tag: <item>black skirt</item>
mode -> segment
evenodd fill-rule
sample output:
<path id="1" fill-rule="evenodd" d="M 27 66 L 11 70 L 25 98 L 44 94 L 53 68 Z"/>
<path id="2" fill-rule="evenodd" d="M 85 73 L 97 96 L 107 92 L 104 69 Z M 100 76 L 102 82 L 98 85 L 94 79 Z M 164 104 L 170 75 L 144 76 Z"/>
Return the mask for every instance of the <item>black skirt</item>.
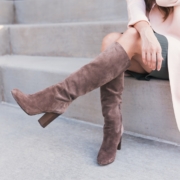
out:
<path id="1" fill-rule="evenodd" d="M 139 73 L 128 70 L 125 71 L 125 73 L 127 73 L 133 77 L 134 77 L 138 80 L 144 80 L 148 81 L 152 78 L 158 79 L 169 80 L 168 65 L 168 41 L 166 37 L 162 35 L 157 33 L 154 30 L 154 33 L 158 40 L 161 46 L 162 50 L 162 57 L 165 59 L 162 61 L 162 65 L 160 71 L 156 70 L 154 70 L 149 73 Z M 157 67 L 157 64 L 156 65 Z"/>

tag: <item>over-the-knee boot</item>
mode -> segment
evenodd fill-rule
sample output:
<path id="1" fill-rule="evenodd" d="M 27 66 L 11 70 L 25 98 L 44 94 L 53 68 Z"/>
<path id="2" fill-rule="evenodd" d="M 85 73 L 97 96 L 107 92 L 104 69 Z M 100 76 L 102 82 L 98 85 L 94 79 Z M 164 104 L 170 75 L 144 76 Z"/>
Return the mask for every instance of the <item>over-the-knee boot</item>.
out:
<path id="1" fill-rule="evenodd" d="M 53 120 L 61 114 L 65 112 L 65 111 L 72 101 L 78 97 L 87 93 L 105 84 L 115 78 L 120 74 L 126 70 L 130 65 L 130 60 L 126 52 L 122 46 L 117 42 L 115 42 L 104 51 L 100 53 L 97 57 L 87 64 L 81 67 L 81 68 L 70 75 L 61 82 L 46 88 L 45 89 L 33 94 L 25 94 L 17 89 L 13 89 L 11 92 L 14 98 L 21 108 L 29 115 L 34 115 L 42 113 L 46 113 L 38 120 L 42 127 L 46 126 Z"/>
<path id="2" fill-rule="evenodd" d="M 121 111 L 122 96 L 122 92 L 124 88 L 124 73 L 121 73 L 121 74 L 111 81 L 100 87 L 101 100 L 102 112 L 104 118 L 103 135 L 103 141 L 101 146 L 97 157 L 97 161 L 99 165 L 105 165 L 113 162 L 116 156 L 116 151 L 121 148 L 121 140 L 123 132 L 122 116 Z"/>

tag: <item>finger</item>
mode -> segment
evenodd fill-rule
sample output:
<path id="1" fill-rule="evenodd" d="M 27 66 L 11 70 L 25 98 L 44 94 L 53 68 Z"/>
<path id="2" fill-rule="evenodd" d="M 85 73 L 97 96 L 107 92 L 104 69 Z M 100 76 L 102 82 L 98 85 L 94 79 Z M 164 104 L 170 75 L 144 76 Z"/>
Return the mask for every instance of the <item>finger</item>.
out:
<path id="1" fill-rule="evenodd" d="M 157 52 L 157 70 L 159 71 L 161 69 L 162 63 L 163 58 L 161 52 Z"/>
<path id="2" fill-rule="evenodd" d="M 156 52 L 153 52 L 151 56 L 152 60 L 151 61 L 151 67 L 154 71 L 156 68 L 156 63 L 157 61 L 156 56 Z"/>
<path id="3" fill-rule="evenodd" d="M 146 52 L 144 51 L 142 51 L 142 60 L 145 65 L 146 63 Z"/>
<path id="4" fill-rule="evenodd" d="M 147 63 L 150 68 L 151 65 L 151 53 L 148 52 L 147 55 Z"/>

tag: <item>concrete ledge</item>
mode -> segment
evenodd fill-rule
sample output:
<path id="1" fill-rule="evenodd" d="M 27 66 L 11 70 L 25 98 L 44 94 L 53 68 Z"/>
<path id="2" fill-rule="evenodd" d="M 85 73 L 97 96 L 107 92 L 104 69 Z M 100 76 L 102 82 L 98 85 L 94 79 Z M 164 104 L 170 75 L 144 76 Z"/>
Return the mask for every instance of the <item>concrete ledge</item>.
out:
<path id="1" fill-rule="evenodd" d="M 16 10 L 17 23 L 27 24 L 42 23 L 55 23 L 70 22 L 93 21 L 116 20 L 127 20 L 127 12 L 126 1 L 124 0 L 113 0 L 109 1 L 99 0 L 94 1 L 94 0 L 83 1 L 75 0 L 37 0 L 26 0 L 24 1 L 16 1 L 14 2 Z"/>
<path id="2" fill-rule="evenodd" d="M 0 55 L 9 54 L 11 52 L 10 47 L 9 32 L 9 28 L 6 26 L 0 25 Z"/>
<path id="3" fill-rule="evenodd" d="M 10 36 L 12 48 L 12 54 L 21 55 L 55 56 L 72 57 L 93 57 L 97 55 L 100 51 L 103 37 L 111 32 L 121 32 L 126 30 L 127 22 L 117 21 L 106 21 L 104 22 L 68 23 L 54 24 L 32 25 L 16 25 L 10 26 Z"/>
<path id="4" fill-rule="evenodd" d="M 125 86 L 123 94 L 123 104 L 122 102 L 123 110 L 123 121 L 128 130 L 129 131 L 137 133 L 146 135 L 177 142 L 180 143 L 180 133 L 178 130 L 173 110 L 169 81 L 165 80 L 156 79 L 152 79 L 149 81 L 140 81 L 135 79 L 131 77 L 125 77 Z"/>
<path id="5" fill-rule="evenodd" d="M 14 10 L 14 2 L 12 1 L 0 1 L 0 24 L 10 24 L 14 23 L 14 18 L 15 17 Z"/>
<path id="6" fill-rule="evenodd" d="M 172 106 L 169 82 L 170 81 L 154 79 L 150 81 L 139 81 L 131 77 L 125 77 L 125 87 L 123 93 L 123 101 L 122 105 L 123 123 L 126 130 L 132 132 L 154 137 L 162 139 L 180 144 L 180 134 L 177 128 Z M 1 56 L 0 61 L 1 72 L 3 75 L 3 93 L 4 101 L 8 103 L 16 103 L 9 92 L 14 88 L 18 88 L 27 93 L 34 93 L 56 83 L 60 82 L 73 72 L 92 60 L 89 58 L 78 58 L 56 57 L 41 57 L 19 56 Z M 77 98 L 69 107 L 64 114 L 65 116 L 103 125 L 103 117 L 101 112 L 100 95 L 99 88 L 98 88 L 82 96 Z"/>

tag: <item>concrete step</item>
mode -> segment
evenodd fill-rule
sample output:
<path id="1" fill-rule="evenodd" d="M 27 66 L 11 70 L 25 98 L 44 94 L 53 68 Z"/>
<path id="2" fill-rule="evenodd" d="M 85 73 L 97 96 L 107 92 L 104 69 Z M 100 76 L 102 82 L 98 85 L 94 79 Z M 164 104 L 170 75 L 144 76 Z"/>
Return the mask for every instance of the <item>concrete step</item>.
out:
<path id="1" fill-rule="evenodd" d="M 10 54 L 11 52 L 10 45 L 10 41 L 9 30 L 8 26 L 6 26 L 0 25 L 0 55 Z"/>
<path id="2" fill-rule="evenodd" d="M 31 179 L 42 180 L 74 180 L 72 179 L 89 180 L 95 179 L 102 180 L 120 180 L 118 179 L 125 180 L 133 179 L 144 180 L 167 180 L 171 179 L 175 180 L 179 179 L 180 175 L 179 166 L 180 168 L 180 147 L 155 141 L 129 135 L 125 132 L 122 138 L 122 147 L 120 151 L 117 151 L 115 161 L 111 164 L 101 167 L 97 163 L 96 159 L 103 137 L 103 131 L 102 126 L 72 119 L 61 116 L 44 129 L 40 127 L 37 119 L 41 116 L 29 116 L 20 109 L 18 108 L 5 105 L 0 105 L 0 136 L 0 152 L 1 156 L 0 167 L 0 177 L 4 180 L 33 180 Z"/>
<path id="3" fill-rule="evenodd" d="M 153 137 L 180 144 L 180 134 L 177 127 L 174 115 L 170 91 L 169 81 L 157 79 L 151 79 L 151 81 L 139 81 L 131 77 L 125 77 L 125 85 L 122 98 L 123 98 L 122 109 L 124 129 L 134 134 L 140 134 L 140 135 Z M 91 58 L 76 58 L 58 57 L 14 56 L 1 56 L 0 59 L 1 83 L 1 100 L 8 103 L 16 104 L 10 92 L 14 88 L 18 88 L 28 94 L 34 93 L 56 83 L 61 82 L 65 78 L 78 69 L 92 60 Z M 103 118 L 101 110 L 100 95 L 100 90 L 98 88 L 84 95 L 79 97 L 71 104 L 63 115 L 69 117 L 77 119 L 82 119 L 85 121 L 103 125 Z"/>
<path id="4" fill-rule="evenodd" d="M 1 0 L 0 3 L 0 24 L 10 24 L 14 23 L 15 19 L 14 4 L 13 0 L 9 1 L 11 0 Z"/>
<path id="5" fill-rule="evenodd" d="M 116 31 L 117 32 L 121 32 L 125 31 L 127 26 L 127 22 L 119 21 L 106 21 L 102 22 L 66 23 L 54 24 L 32 25 L 17 25 L 7 26 L 8 28 L 10 43 L 8 41 L 6 42 L 9 47 L 9 51 L 11 51 L 11 54 L 24 55 L 54 56 L 81 57 L 93 57 L 97 55 L 100 51 L 103 37 L 109 33 Z"/>
<path id="6" fill-rule="evenodd" d="M 31 23 L 54 23 L 69 22 L 90 21 L 94 21 L 115 20 L 127 20 L 127 12 L 126 1 L 124 0 L 113 0 L 109 1 L 99 0 L 90 0 L 86 1 L 70 0 L 34 0 L 25 0 L 23 1 L 14 1 L 16 12 L 16 19 L 17 23 L 27 24 Z"/>

